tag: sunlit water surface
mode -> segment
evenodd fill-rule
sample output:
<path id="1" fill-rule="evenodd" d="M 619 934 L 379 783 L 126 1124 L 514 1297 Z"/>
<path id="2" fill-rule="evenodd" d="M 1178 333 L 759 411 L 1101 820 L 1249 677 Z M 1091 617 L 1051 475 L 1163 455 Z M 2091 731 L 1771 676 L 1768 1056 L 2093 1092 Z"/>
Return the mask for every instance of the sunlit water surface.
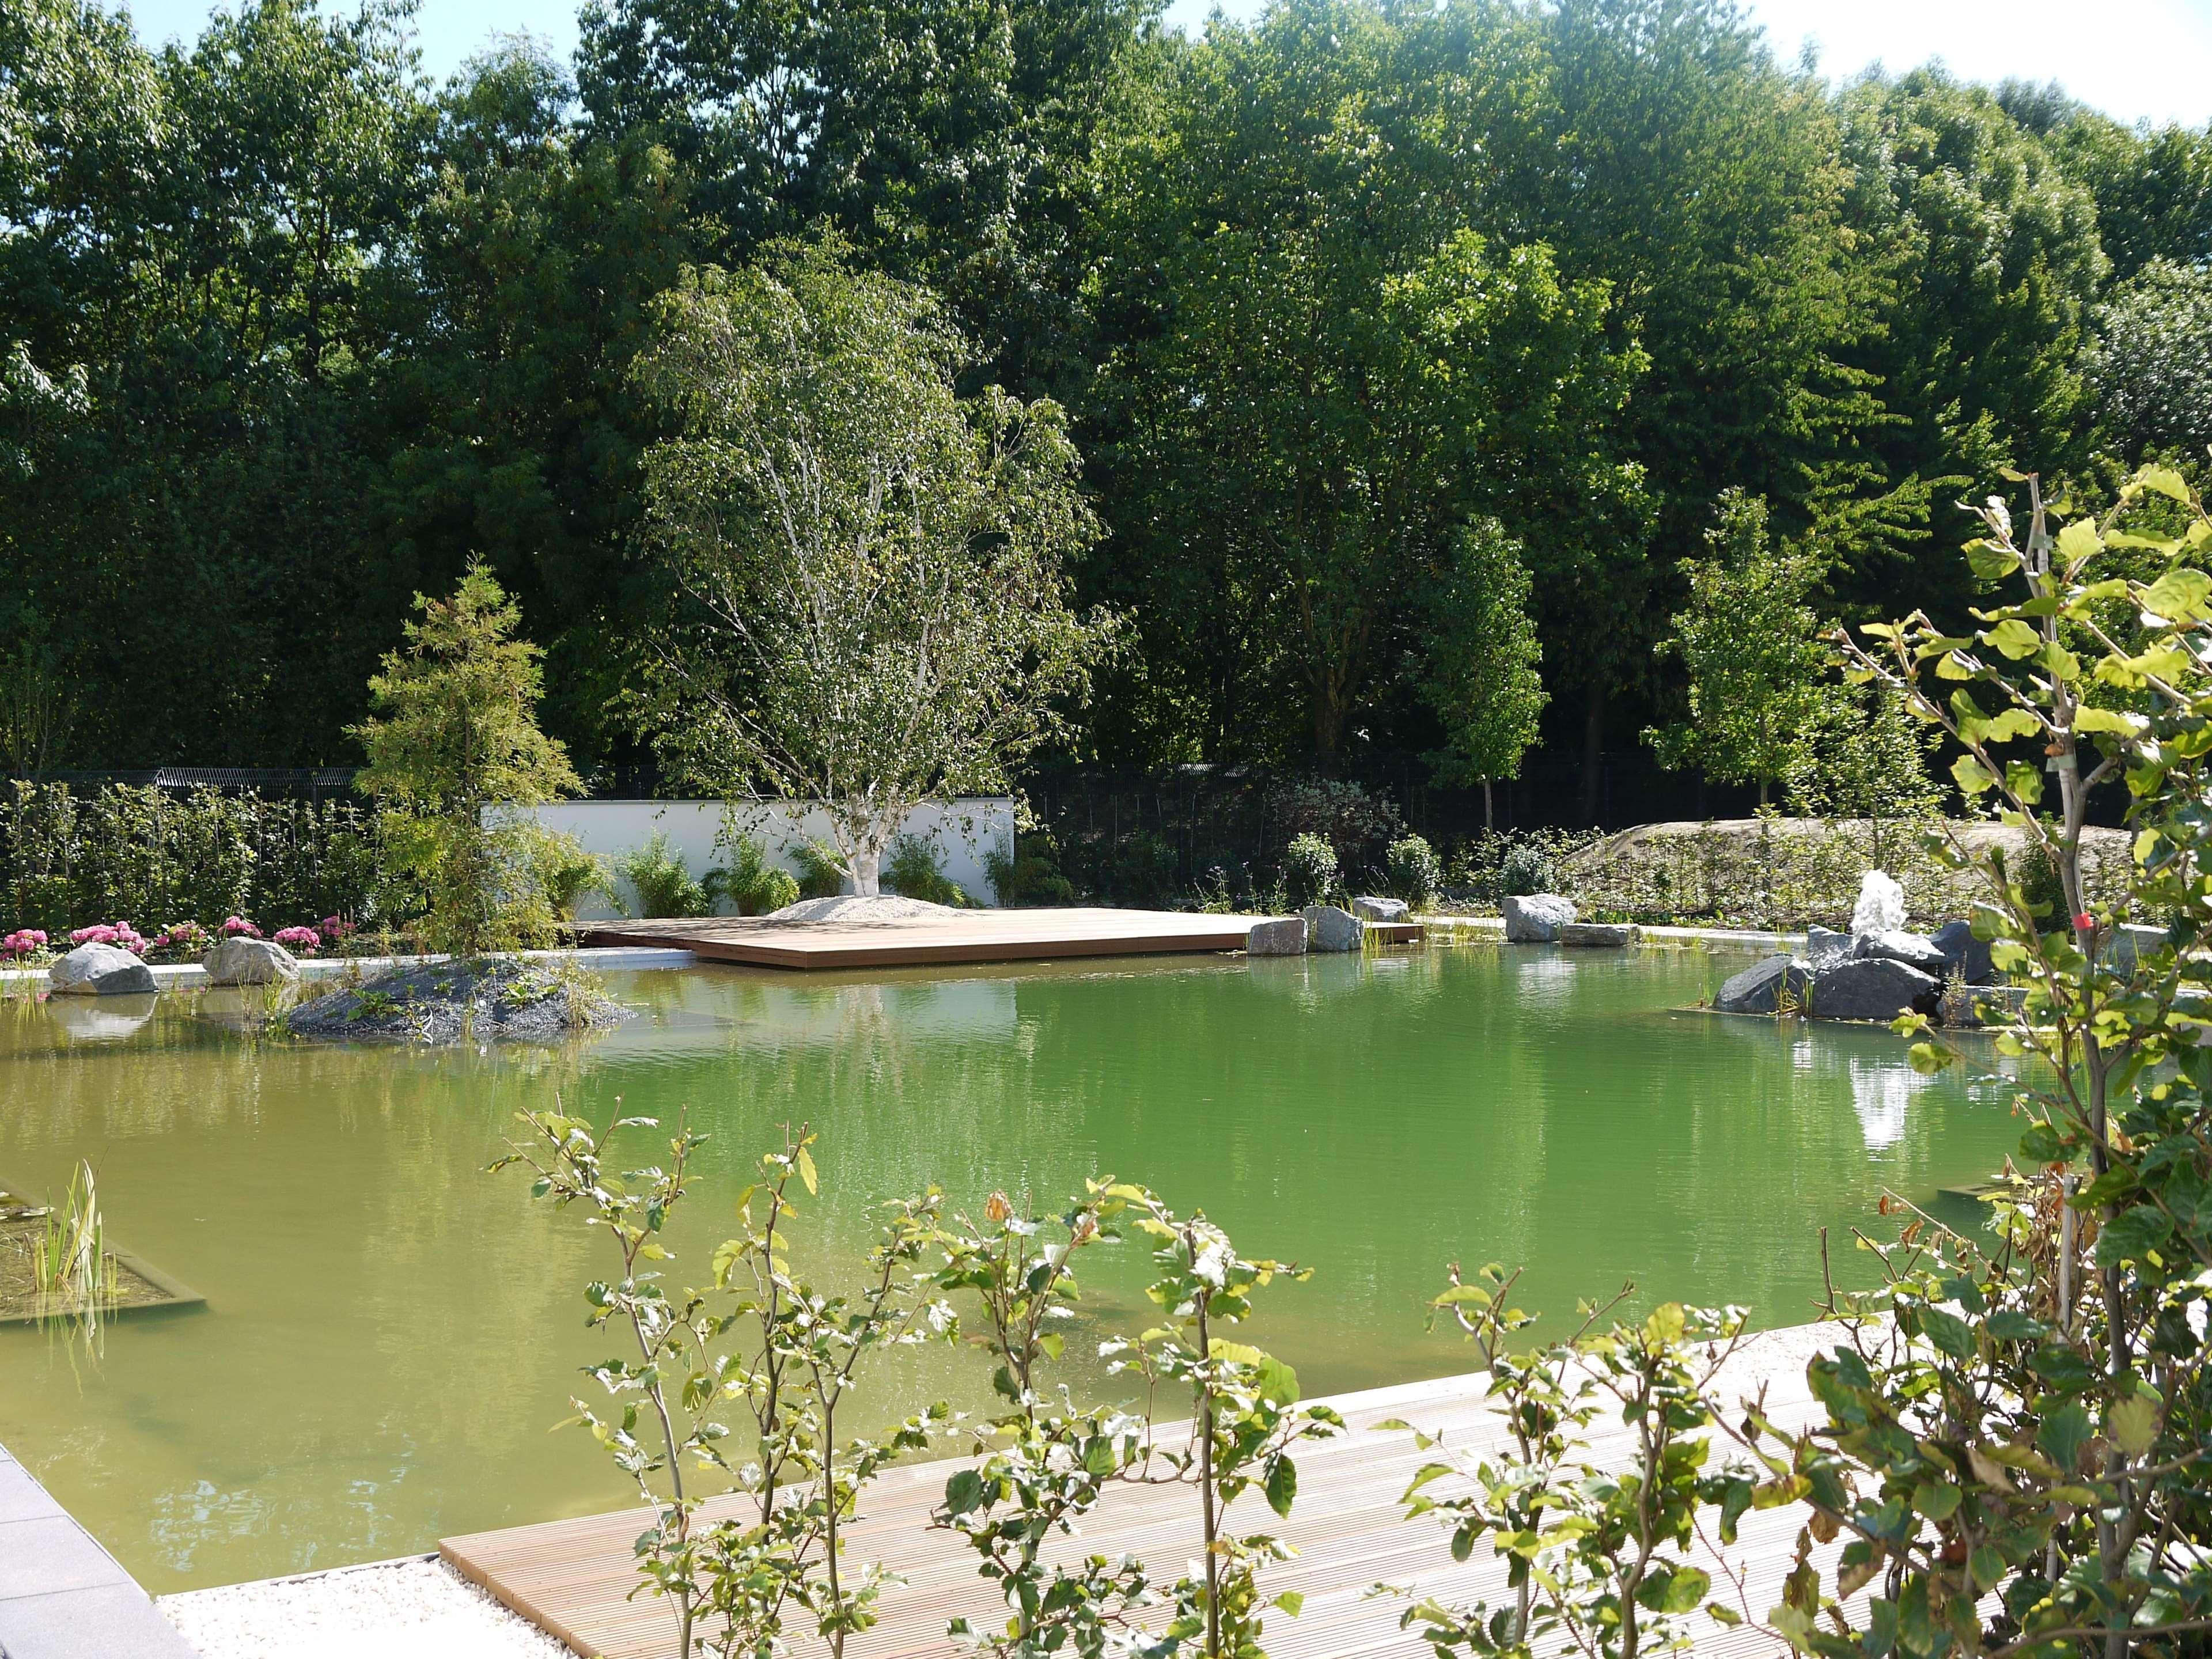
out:
<path id="1" fill-rule="evenodd" d="M 614 1507 L 627 1495 L 580 1431 L 553 1434 L 586 1359 L 619 1350 L 583 1329 L 580 1285 L 605 1268 L 608 1242 L 485 1170 L 525 1107 L 690 1118 L 714 1138 L 701 1154 L 673 1272 L 701 1273 L 754 1158 L 786 1121 L 815 1126 L 825 1189 L 806 1219 L 801 1270 L 861 1249 L 876 1203 L 933 1182 L 975 1205 L 994 1187 L 1054 1199 L 1101 1171 L 1147 1182 L 1180 1206 L 1203 1206 L 1249 1251 L 1299 1259 L 1315 1279 L 1267 1292 L 1253 1338 L 1291 1360 L 1312 1395 L 1466 1369 L 1462 1347 L 1424 1330 L 1424 1304 L 1452 1260 L 1526 1263 L 1525 1301 L 1559 1312 L 1634 1279 L 1638 1298 L 1744 1303 L 1766 1324 L 1805 1319 L 1820 1285 L 1820 1232 L 1872 1226 L 1885 1188 L 1919 1202 L 1991 1170 L 2017 1137 L 2002 1091 L 1915 1076 L 1893 1035 L 1679 1012 L 1748 958 L 1668 950 L 1613 955 L 1480 945 L 1371 958 L 1180 958 L 841 977 L 711 969 L 617 976 L 640 1018 L 580 1048 L 432 1053 L 252 1042 L 218 994 L 165 997 L 152 1012 L 21 1002 L 0 1010 L 0 1186 L 58 1194 L 79 1156 L 94 1161 L 112 1238 L 206 1295 L 206 1309 L 113 1321 L 97 1356 L 40 1330 L 0 1326 L 0 1437 L 156 1593 L 420 1551 L 442 1535 Z M 974 1354 L 938 1350 L 898 1362 L 871 1396 L 886 1420 L 933 1396 L 978 1407 L 988 1391 Z M 1089 1316 L 1069 1358 L 1078 1385 L 1097 1389 L 1096 1335 L 1140 1320 L 1141 1257 L 1094 1255 Z"/>

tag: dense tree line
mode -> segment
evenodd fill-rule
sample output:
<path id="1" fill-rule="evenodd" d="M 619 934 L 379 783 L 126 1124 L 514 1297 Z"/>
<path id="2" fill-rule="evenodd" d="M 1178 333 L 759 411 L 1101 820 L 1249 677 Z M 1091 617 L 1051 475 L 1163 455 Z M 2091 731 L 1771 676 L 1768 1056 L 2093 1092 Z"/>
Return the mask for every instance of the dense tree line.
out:
<path id="1" fill-rule="evenodd" d="M 1986 495 L 2011 465 L 2089 483 L 2150 456 L 2203 459 L 2212 415 L 2212 130 L 2127 129 L 2046 88 L 1960 84 L 1936 68 L 1829 86 L 1776 57 L 1722 0 L 1288 0 L 1196 41 L 1161 29 L 1148 0 L 592 0 L 573 65 L 523 39 L 497 43 L 443 86 L 420 72 L 403 6 L 327 15 L 289 0 L 248 0 L 188 46 L 150 51 L 95 0 L 23 0 L 0 14 L 0 691 L 15 749 L 70 766 L 346 762 L 370 674 L 420 591 L 442 592 L 481 557 L 546 647 L 547 720 L 587 774 L 637 754 L 640 665 L 678 587 L 643 532 L 643 453 L 673 429 L 634 377 L 659 296 L 701 265 L 744 266 L 778 239 L 834 237 L 850 261 L 934 293 L 969 343 L 965 382 L 1063 406 L 1103 533 L 1084 557 L 1078 596 L 1125 619 L 1069 752 L 1113 764 L 1229 760 L 1355 765 L 1361 748 L 1443 750 L 1463 731 L 1502 590 L 1533 611 L 1544 690 L 1510 699 L 1554 747 L 1617 746 L 1682 711 L 1680 659 L 1656 651 L 1727 491 L 1762 502 L 1774 533 L 1817 557 L 1821 605 L 1844 616 L 1968 604 L 1954 501 Z M 1503 672 L 1523 677 L 1534 653 L 1522 631 Z"/>

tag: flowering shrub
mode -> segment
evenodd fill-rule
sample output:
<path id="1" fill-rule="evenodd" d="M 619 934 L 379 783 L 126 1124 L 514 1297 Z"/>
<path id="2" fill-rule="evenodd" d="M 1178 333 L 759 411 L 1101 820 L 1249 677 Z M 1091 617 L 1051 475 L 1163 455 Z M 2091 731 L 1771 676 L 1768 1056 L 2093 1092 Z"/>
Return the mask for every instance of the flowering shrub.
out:
<path id="1" fill-rule="evenodd" d="M 225 938 L 243 937 L 258 939 L 262 937 L 261 931 L 255 924 L 237 915 L 230 915 L 222 925 L 222 933 Z"/>
<path id="2" fill-rule="evenodd" d="M 0 957 L 18 960 L 46 954 L 49 936 L 44 930 L 22 927 L 0 939 Z"/>
<path id="3" fill-rule="evenodd" d="M 196 921 L 187 920 L 167 924 L 153 939 L 146 953 L 149 957 L 166 961 L 194 959 L 203 954 L 213 941 L 206 929 Z"/>
<path id="4" fill-rule="evenodd" d="M 303 926 L 293 926 L 278 930 L 274 936 L 274 942 L 297 955 L 310 956 L 315 955 L 323 944 L 323 936 L 317 928 Z"/>
<path id="5" fill-rule="evenodd" d="M 143 957 L 149 948 L 149 941 L 137 933 L 128 921 L 112 924 L 100 924 L 72 931 L 70 936 L 72 947 L 89 944 L 106 944 Z"/>
<path id="6" fill-rule="evenodd" d="M 331 915 L 325 918 L 315 927 L 323 945 L 334 948 L 344 945 L 358 931 L 356 924 L 338 915 Z"/>

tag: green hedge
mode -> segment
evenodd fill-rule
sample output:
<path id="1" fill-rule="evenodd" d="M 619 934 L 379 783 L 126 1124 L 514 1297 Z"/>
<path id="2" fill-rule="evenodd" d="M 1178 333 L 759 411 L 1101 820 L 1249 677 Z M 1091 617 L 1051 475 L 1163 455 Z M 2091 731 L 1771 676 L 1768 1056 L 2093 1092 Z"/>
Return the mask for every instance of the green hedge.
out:
<path id="1" fill-rule="evenodd" d="M 249 917 L 268 930 L 334 915 L 366 920 L 375 908 L 380 877 L 373 813 L 350 800 L 308 801 L 198 789 L 181 795 L 153 787 L 111 785 L 80 796 L 66 786 L 17 781 L 0 793 L 0 927 L 40 927 L 58 938 L 72 928 L 127 920 L 145 931 L 188 919 L 214 928 L 232 914 Z"/>

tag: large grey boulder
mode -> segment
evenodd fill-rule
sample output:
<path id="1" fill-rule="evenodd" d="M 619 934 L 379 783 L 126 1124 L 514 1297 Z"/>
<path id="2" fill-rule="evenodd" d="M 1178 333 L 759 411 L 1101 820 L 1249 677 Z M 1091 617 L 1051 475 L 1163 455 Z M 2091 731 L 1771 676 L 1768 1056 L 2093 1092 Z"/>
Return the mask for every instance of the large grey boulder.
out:
<path id="1" fill-rule="evenodd" d="M 219 941 L 203 956 L 202 966 L 211 986 L 258 985 L 296 981 L 300 974 L 299 962 L 283 947 L 266 940 L 235 937 Z"/>
<path id="2" fill-rule="evenodd" d="M 1910 1010 L 1934 1013 L 1941 986 L 1936 977 L 1893 957 L 1857 957 L 1813 975 L 1808 1012 L 1817 1018 L 1887 1022 Z"/>
<path id="3" fill-rule="evenodd" d="M 1353 898 L 1352 912 L 1364 921 L 1388 923 L 1406 921 L 1410 917 L 1410 907 L 1406 902 L 1398 899 L 1375 896 L 1363 896 Z"/>
<path id="4" fill-rule="evenodd" d="M 2133 972 L 2140 958 L 2166 944 L 2168 934 L 2163 927 L 2124 923 L 2113 929 L 2099 952 L 2113 972 L 2126 975 Z"/>
<path id="5" fill-rule="evenodd" d="M 1636 942 L 1641 937 L 1639 927 L 1627 924 L 1605 924 L 1577 921 L 1566 924 L 1561 930 L 1559 943 L 1564 946 L 1595 948 L 1621 948 Z"/>
<path id="6" fill-rule="evenodd" d="M 50 984 L 57 994 L 139 994 L 154 993 L 157 989 L 150 969 L 135 955 L 113 945 L 88 943 L 74 948 L 52 964 L 49 971 Z"/>
<path id="7" fill-rule="evenodd" d="M 1815 969 L 1833 966 L 1850 957 L 1853 947 L 1852 935 L 1812 925 L 1808 929 L 1806 958 L 1810 967 Z"/>
<path id="8" fill-rule="evenodd" d="M 1304 908 L 1300 914 L 1306 927 L 1306 948 L 1310 952 L 1338 953 L 1355 951 L 1363 948 L 1364 922 L 1352 914 L 1334 906 L 1316 905 Z"/>
<path id="9" fill-rule="evenodd" d="M 1888 960 L 1904 963 L 1933 977 L 1941 978 L 1948 965 L 1946 952 L 1929 937 L 1900 929 L 1877 930 L 1855 936 L 1852 955 L 1856 960 Z"/>
<path id="10" fill-rule="evenodd" d="M 1564 928 L 1576 920 L 1576 907 L 1571 900 L 1558 895 L 1505 896 L 1501 905 L 1507 941 L 1527 943 L 1558 943 Z"/>
<path id="11" fill-rule="evenodd" d="M 1977 1028 L 1993 1024 L 2005 1024 L 2018 1019 L 2023 1010 L 2027 988 L 2020 986 L 1960 984 L 1946 983 L 1941 995 L 1940 1018 L 1944 1026 Z"/>
<path id="12" fill-rule="evenodd" d="M 1802 964 L 1783 954 L 1767 958 L 1726 980 L 1715 995 L 1711 1006 L 1721 1012 L 1770 1015 L 1778 1012 L 1784 987 L 1802 1007 L 1809 975 Z"/>
<path id="13" fill-rule="evenodd" d="M 1304 954 L 1307 948 L 1307 923 L 1302 915 L 1258 923 L 1250 927 L 1246 947 L 1248 956 L 1290 956 Z"/>
<path id="14" fill-rule="evenodd" d="M 1961 920 L 1946 923 L 1931 936 L 1932 941 L 1944 955 L 1947 975 L 1961 979 L 1970 985 L 1985 985 L 1996 979 L 1990 943 L 1975 938 L 1970 922 Z"/>

